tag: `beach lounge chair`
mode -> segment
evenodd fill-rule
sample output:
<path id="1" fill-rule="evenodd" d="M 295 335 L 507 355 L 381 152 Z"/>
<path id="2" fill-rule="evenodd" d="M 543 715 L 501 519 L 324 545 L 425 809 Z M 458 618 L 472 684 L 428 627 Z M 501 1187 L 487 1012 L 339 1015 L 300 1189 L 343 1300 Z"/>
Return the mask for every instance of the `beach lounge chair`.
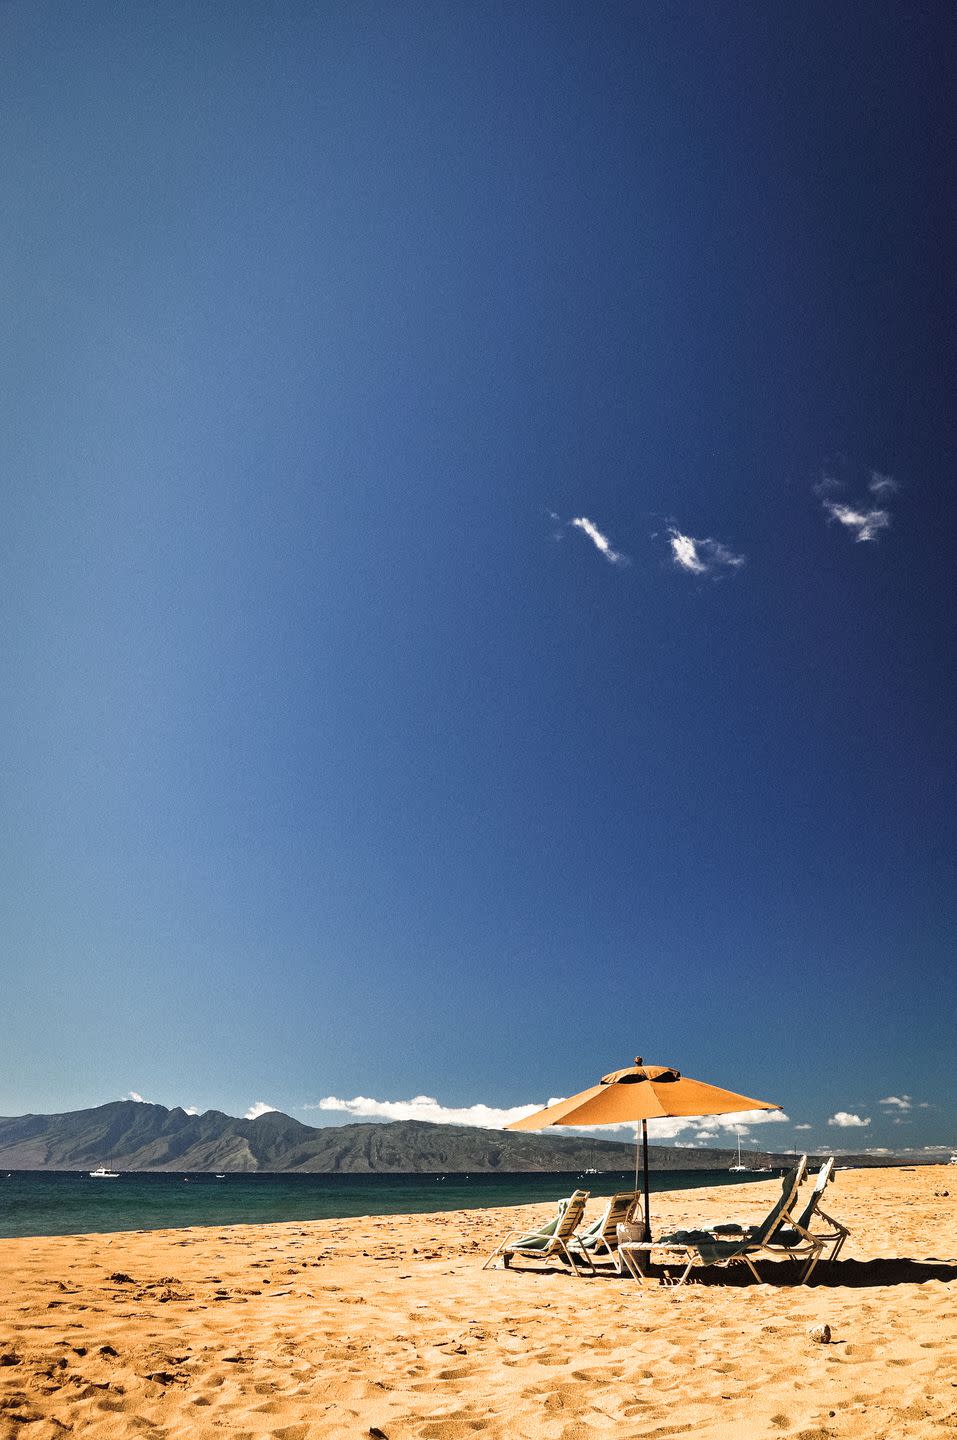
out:
<path id="1" fill-rule="evenodd" d="M 798 1259 L 807 1256 L 808 1263 L 801 1277 L 801 1284 L 807 1283 L 828 1244 L 832 1244 L 831 1252 L 826 1258 L 826 1263 L 834 1261 L 850 1232 L 846 1227 L 821 1209 L 820 1202 L 826 1188 L 833 1178 L 835 1159 L 831 1156 L 821 1166 L 803 1210 L 781 1226 L 764 1246 L 769 1255 Z M 757 1228 L 728 1224 L 713 1227 L 711 1233 L 723 1237 L 738 1234 L 751 1238 Z M 814 1223 L 818 1220 L 824 1221 L 825 1230 Z"/>
<path id="2" fill-rule="evenodd" d="M 703 1265 L 730 1265 L 744 1263 L 757 1281 L 761 1278 L 753 1262 L 763 1254 L 772 1253 L 771 1246 L 777 1232 L 786 1224 L 794 1225 L 792 1213 L 801 1183 L 806 1174 L 807 1160 L 803 1155 L 797 1166 L 783 1178 L 779 1199 L 761 1224 L 748 1229 L 727 1226 L 704 1230 L 677 1231 L 660 1237 L 657 1241 L 627 1242 L 620 1245 L 619 1256 L 626 1269 L 640 1282 L 645 1278 L 641 1266 L 642 1259 L 658 1252 L 674 1256 L 686 1266 L 676 1284 L 684 1284 L 696 1260 Z"/>
<path id="3" fill-rule="evenodd" d="M 825 1190 L 833 1175 L 835 1159 L 831 1156 L 821 1167 L 805 1206 L 799 1216 L 779 1227 L 769 1244 L 767 1252 L 796 1259 L 807 1256 L 807 1264 L 801 1276 L 801 1284 L 807 1283 L 827 1246 L 832 1245 L 831 1252 L 825 1257 L 828 1264 L 835 1260 L 850 1232 L 845 1226 L 823 1211 L 820 1202 Z M 823 1230 L 817 1221 L 822 1221 L 827 1228 Z"/>
<path id="4" fill-rule="evenodd" d="M 582 1218 L 589 1191 L 577 1190 L 570 1197 L 559 1202 L 557 1214 L 552 1220 L 537 1230 L 524 1233 L 517 1231 L 511 1232 L 496 1248 L 485 1262 L 482 1269 L 488 1269 L 500 1256 L 506 1269 L 512 1258 L 518 1256 L 530 1259 L 546 1259 L 556 1255 L 567 1260 L 577 1275 L 579 1273 L 577 1260 L 568 1247 Z M 587 1251 L 578 1255 L 594 1273 L 594 1265 Z"/>
<path id="5" fill-rule="evenodd" d="M 604 1211 L 598 1218 L 568 1242 L 568 1248 L 576 1252 L 585 1251 L 593 1261 L 606 1260 L 617 1262 L 618 1226 L 630 1220 L 636 1208 L 640 1208 L 640 1200 L 637 1191 L 615 1193 L 608 1201 Z"/>
<path id="6" fill-rule="evenodd" d="M 520 1248 L 541 1252 L 554 1238 L 557 1230 L 571 1200 L 581 1192 L 574 1192 L 573 1196 L 559 1200 L 555 1216 L 549 1221 L 543 1223 L 538 1229 L 527 1232 L 516 1231 L 510 1232 L 485 1261 L 483 1269 L 489 1268 L 499 1256 L 505 1257 L 507 1249 L 515 1244 Z M 503 1259 L 507 1268 L 509 1260 Z"/>

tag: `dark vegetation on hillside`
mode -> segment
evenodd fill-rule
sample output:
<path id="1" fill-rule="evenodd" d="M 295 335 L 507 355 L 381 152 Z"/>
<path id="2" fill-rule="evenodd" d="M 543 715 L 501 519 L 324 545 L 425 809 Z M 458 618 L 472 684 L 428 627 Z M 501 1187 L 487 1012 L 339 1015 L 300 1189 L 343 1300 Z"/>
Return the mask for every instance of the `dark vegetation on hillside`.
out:
<path id="1" fill-rule="evenodd" d="M 514 1133 L 420 1122 L 362 1123 L 322 1128 L 309 1127 L 280 1112 L 270 1112 L 250 1121 L 212 1110 L 198 1116 L 159 1105 L 121 1101 L 64 1114 L 0 1118 L 0 1166 L 10 1169 L 85 1170 L 104 1164 L 125 1171 L 388 1173 L 628 1170 L 635 1160 L 632 1144 L 574 1136 Z M 654 1169 L 711 1169 L 730 1165 L 733 1151 L 650 1145 L 649 1160 Z M 749 1164 L 784 1163 L 786 1158 L 763 1152 L 750 1152 Z M 854 1164 L 894 1163 L 869 1157 L 846 1157 Z"/>

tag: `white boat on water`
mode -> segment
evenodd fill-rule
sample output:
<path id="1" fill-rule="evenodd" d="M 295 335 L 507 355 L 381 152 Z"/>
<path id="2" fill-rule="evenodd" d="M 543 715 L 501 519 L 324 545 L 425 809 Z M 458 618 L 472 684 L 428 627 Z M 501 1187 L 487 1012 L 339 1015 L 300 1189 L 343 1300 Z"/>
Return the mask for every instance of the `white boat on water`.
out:
<path id="1" fill-rule="evenodd" d="M 736 1173 L 747 1172 L 749 1167 L 741 1161 L 741 1143 L 739 1134 L 737 1146 L 737 1161 L 729 1167 L 729 1172 Z"/>
<path id="2" fill-rule="evenodd" d="M 737 1158 L 736 1162 L 729 1167 L 729 1171 L 733 1173 L 749 1173 L 762 1174 L 773 1173 L 772 1168 L 770 1164 L 759 1165 L 749 1165 L 742 1162 L 740 1135 L 738 1135 Z"/>
<path id="3" fill-rule="evenodd" d="M 99 1179 L 119 1178 L 119 1172 L 110 1171 L 101 1166 L 96 1170 L 89 1172 L 89 1177 Z"/>

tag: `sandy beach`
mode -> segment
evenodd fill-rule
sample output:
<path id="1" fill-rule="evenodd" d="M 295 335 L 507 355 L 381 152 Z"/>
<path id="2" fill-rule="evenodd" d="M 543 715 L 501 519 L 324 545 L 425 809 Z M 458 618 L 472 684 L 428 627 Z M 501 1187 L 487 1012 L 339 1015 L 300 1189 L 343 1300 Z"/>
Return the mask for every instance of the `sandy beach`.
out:
<path id="1" fill-rule="evenodd" d="M 222 1436 L 243 1440 L 362 1436 L 454 1440 L 469 1436 L 575 1440 L 597 1435 L 668 1437 L 694 1431 L 699 1436 L 926 1437 L 957 1432 L 957 1171 L 929 1168 L 839 1172 L 825 1207 L 853 1232 L 838 1264 L 801 1289 L 787 1266 L 764 1265 L 769 1281 L 757 1286 L 743 1270 L 707 1272 L 683 1289 L 644 1285 L 610 1274 L 579 1280 L 559 1268 L 482 1272 L 481 1261 L 507 1229 L 545 1216 L 543 1206 L 356 1220 L 0 1241 L 0 1440 L 47 1440 L 63 1436 Z M 657 1227 L 725 1218 L 760 1219 L 770 1205 L 771 1184 L 685 1192 L 651 1197 Z M 827 1322 L 833 1335 L 829 1346 L 811 1340 L 808 1328 Z"/>

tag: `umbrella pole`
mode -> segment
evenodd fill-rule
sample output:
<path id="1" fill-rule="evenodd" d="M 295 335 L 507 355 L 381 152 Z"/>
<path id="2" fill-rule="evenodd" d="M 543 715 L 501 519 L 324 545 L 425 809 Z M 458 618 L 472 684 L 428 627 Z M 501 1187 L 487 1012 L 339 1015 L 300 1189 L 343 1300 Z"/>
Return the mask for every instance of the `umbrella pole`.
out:
<path id="1" fill-rule="evenodd" d="M 648 1142 L 647 1133 L 647 1121 L 642 1119 L 642 1140 L 644 1183 L 644 1205 L 645 1241 L 650 1243 L 651 1237 L 649 1198 Z"/>

